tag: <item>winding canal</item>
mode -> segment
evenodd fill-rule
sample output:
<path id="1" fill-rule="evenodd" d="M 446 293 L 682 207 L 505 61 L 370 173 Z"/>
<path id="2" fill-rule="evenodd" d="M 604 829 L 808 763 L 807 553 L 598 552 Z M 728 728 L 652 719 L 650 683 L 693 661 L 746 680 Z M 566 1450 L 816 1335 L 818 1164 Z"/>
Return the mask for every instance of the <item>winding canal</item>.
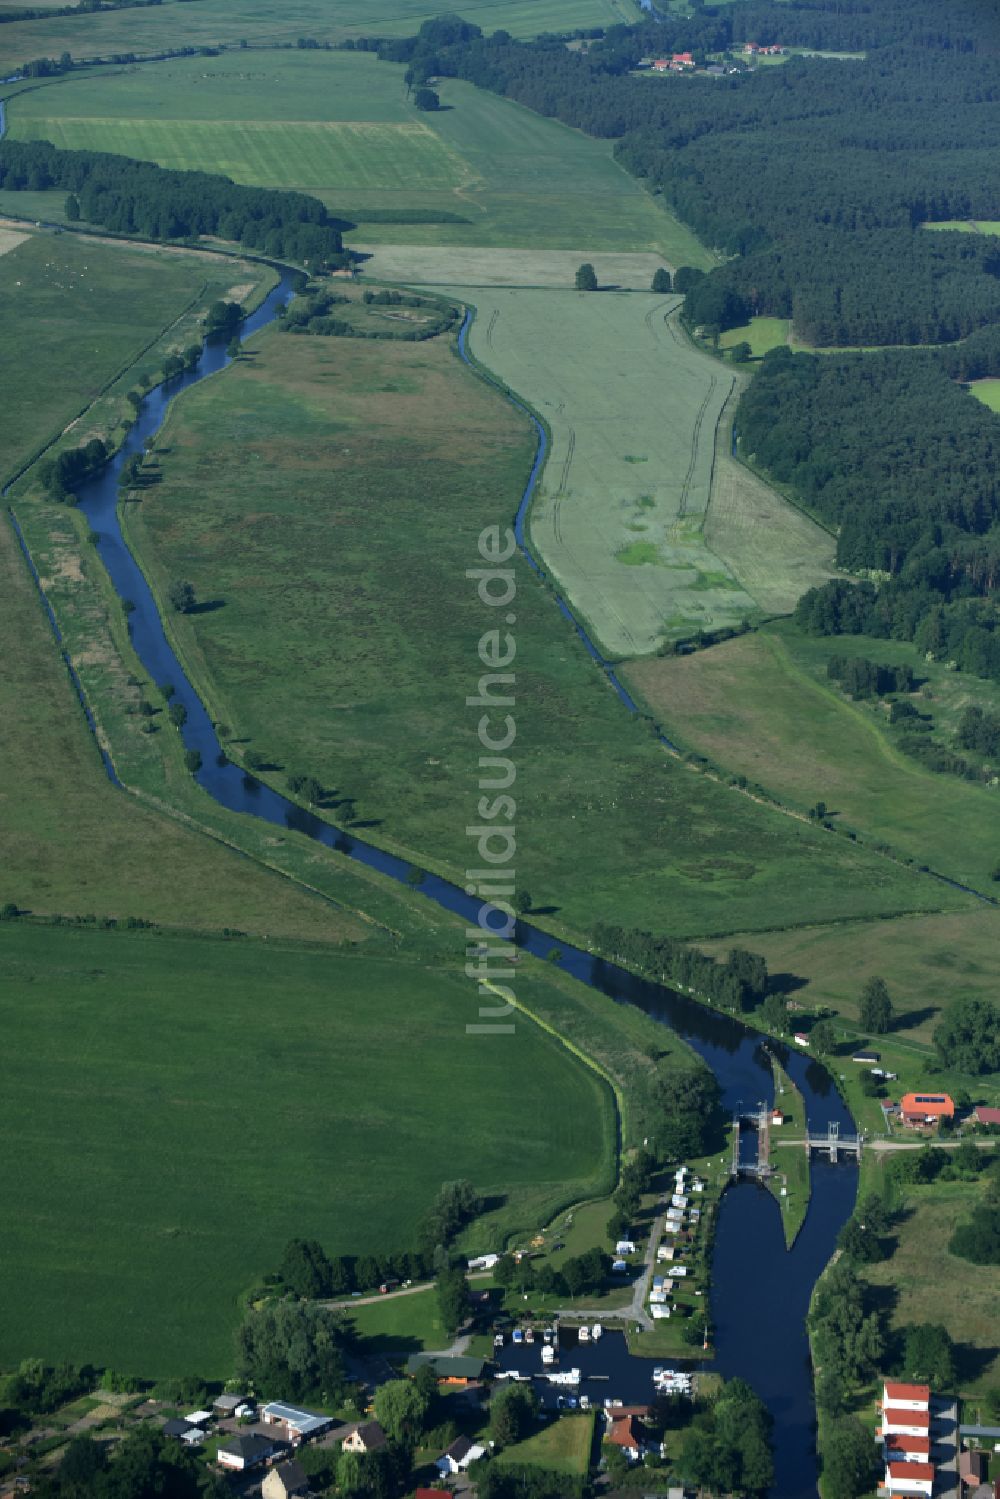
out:
<path id="1" fill-rule="evenodd" d="M 716 1329 L 717 1369 L 726 1376 L 742 1375 L 756 1388 L 775 1416 L 776 1495 L 781 1499 L 803 1499 L 816 1493 L 813 1405 L 804 1321 L 812 1288 L 854 1203 L 858 1174 L 852 1165 L 813 1164 L 811 1206 L 791 1252 L 785 1249 L 779 1208 L 770 1194 L 748 1181 L 727 1189 L 718 1214 L 712 1270 L 712 1316 Z M 188 716 L 182 731 L 185 747 L 201 753 L 200 785 L 225 808 L 298 831 L 400 881 L 406 881 L 411 867 L 403 860 L 317 818 L 228 761 L 211 720 L 172 649 L 145 577 L 123 540 L 118 517 L 118 479 L 125 465 L 160 428 L 175 395 L 230 363 L 221 343 L 207 344 L 197 368 L 149 394 L 120 452 L 100 475 L 80 489 L 78 499 L 97 538 L 97 549 L 121 599 L 134 604 L 129 620 L 132 641 L 146 672 L 159 687 L 171 683 Z M 583 950 L 560 942 L 558 967 L 621 1004 L 634 1004 L 685 1039 L 715 1072 L 727 1109 L 773 1099 L 772 1073 L 758 1035 L 736 1021 L 628 973 Z M 823 1130 L 833 1120 L 849 1133 L 854 1126 L 827 1072 L 804 1057 L 777 1049 L 788 1072 L 803 1094 L 810 1128 Z M 430 900 L 476 924 L 480 902 L 436 875 L 425 875 L 419 889 Z M 294 294 L 294 277 L 286 274 L 244 326 L 244 337 L 265 328 Z M 536 420 L 539 443 L 529 482 L 518 510 L 517 534 L 523 548 L 525 517 L 546 452 L 545 432 Z M 558 602 L 598 666 L 607 673 L 625 706 L 635 712 L 635 705 L 562 600 Z M 528 952 L 545 958 L 554 947 L 551 935 L 519 922 L 516 940 Z M 468 320 L 460 336 L 464 358 Z"/>

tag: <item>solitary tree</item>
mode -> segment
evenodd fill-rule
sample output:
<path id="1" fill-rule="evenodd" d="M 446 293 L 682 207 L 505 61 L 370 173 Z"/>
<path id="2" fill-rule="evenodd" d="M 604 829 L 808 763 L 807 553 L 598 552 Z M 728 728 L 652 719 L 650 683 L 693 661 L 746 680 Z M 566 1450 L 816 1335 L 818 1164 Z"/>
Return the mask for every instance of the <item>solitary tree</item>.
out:
<path id="1" fill-rule="evenodd" d="M 671 292 L 671 277 L 669 271 L 662 267 L 658 267 L 654 273 L 651 284 L 651 291 L 657 294 L 666 294 Z"/>
<path id="2" fill-rule="evenodd" d="M 859 1019 L 862 1028 L 877 1034 L 884 1034 L 890 1030 L 893 1016 L 893 1010 L 887 987 L 882 978 L 874 976 L 866 982 L 861 995 Z"/>
<path id="3" fill-rule="evenodd" d="M 374 1410 L 375 1416 L 391 1440 L 414 1445 L 424 1429 L 424 1424 L 430 1402 L 415 1382 L 409 1379 L 389 1380 L 379 1387 L 375 1395 Z"/>
<path id="4" fill-rule="evenodd" d="M 433 112 L 440 109 L 440 99 L 438 94 L 432 89 L 428 87 L 419 87 L 414 94 L 414 103 L 416 108 L 426 112 Z"/>
<path id="5" fill-rule="evenodd" d="M 598 282 L 595 270 L 591 263 L 585 261 L 578 269 L 575 276 L 575 286 L 578 291 L 596 291 L 598 287 Z"/>
<path id="6" fill-rule="evenodd" d="M 828 1054 L 834 1050 L 837 1044 L 837 1036 L 831 1021 L 827 1019 L 822 1019 L 812 1029 L 809 1039 L 814 1049 L 819 1053 Z"/>
<path id="7" fill-rule="evenodd" d="M 518 891 L 515 896 L 514 903 L 516 910 L 523 915 L 531 911 L 532 907 L 532 898 L 529 892 L 523 889 Z"/>
<path id="8" fill-rule="evenodd" d="M 75 222 L 79 220 L 81 216 L 79 201 L 75 194 L 70 193 L 66 198 L 65 207 L 65 215 L 68 222 Z"/>
<path id="9" fill-rule="evenodd" d="M 191 583 L 183 580 L 175 580 L 170 585 L 168 592 L 169 601 L 175 612 L 188 613 L 194 608 L 196 600 L 194 587 Z"/>
<path id="10" fill-rule="evenodd" d="M 752 349 L 750 344 L 746 341 L 741 341 L 731 346 L 730 355 L 732 362 L 740 364 L 748 362 L 752 355 Z"/>
<path id="11" fill-rule="evenodd" d="M 466 1319 L 469 1311 L 469 1292 L 465 1273 L 458 1267 L 442 1269 L 437 1280 L 437 1290 L 438 1304 L 442 1323 L 448 1338 L 453 1338 Z"/>

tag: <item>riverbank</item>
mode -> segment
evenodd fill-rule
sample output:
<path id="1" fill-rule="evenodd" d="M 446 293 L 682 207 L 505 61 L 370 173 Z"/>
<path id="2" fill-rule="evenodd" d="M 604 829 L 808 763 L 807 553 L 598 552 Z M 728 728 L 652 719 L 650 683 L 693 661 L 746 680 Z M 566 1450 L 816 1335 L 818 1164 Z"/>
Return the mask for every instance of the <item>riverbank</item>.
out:
<path id="1" fill-rule="evenodd" d="M 790 1249 L 804 1223 L 809 1207 L 811 1191 L 810 1156 L 805 1142 L 808 1131 L 808 1123 L 802 1094 L 781 1064 L 777 1056 L 772 1052 L 772 1065 L 775 1082 L 774 1107 L 770 1133 L 772 1174 L 767 1178 L 767 1186 L 778 1203 L 781 1213 L 786 1245 Z"/>

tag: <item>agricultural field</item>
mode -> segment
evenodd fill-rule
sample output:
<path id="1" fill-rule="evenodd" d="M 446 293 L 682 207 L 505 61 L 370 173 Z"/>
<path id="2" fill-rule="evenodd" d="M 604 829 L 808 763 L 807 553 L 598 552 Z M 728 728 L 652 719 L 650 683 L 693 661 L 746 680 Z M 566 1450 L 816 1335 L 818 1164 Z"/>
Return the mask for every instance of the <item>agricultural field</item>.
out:
<path id="1" fill-rule="evenodd" d="M 125 54 L 152 54 L 177 46 L 180 27 L 184 44 L 194 46 L 239 45 L 244 39 L 257 46 L 290 46 L 304 36 L 324 42 L 365 35 L 409 35 L 441 10 L 424 0 L 244 0 L 236 12 L 228 0 L 203 0 L 183 8 L 168 2 L 159 7 L 6 23 L 0 32 L 0 76 L 14 73 L 27 57 L 56 56 L 68 50 L 76 60 Z M 505 28 L 513 35 L 526 37 L 553 30 L 565 30 L 638 19 L 636 0 L 463 0 L 462 16 L 489 31 Z"/>
<path id="2" fill-rule="evenodd" d="M 352 801 L 369 835 L 460 881 L 474 845 L 464 831 L 476 808 L 476 721 L 464 704 L 478 680 L 476 642 L 493 621 L 464 572 L 475 565 L 480 529 L 509 520 L 535 451 L 532 429 L 498 393 L 458 362 L 447 339 L 418 345 L 301 337 L 270 331 L 250 341 L 248 358 L 178 400 L 159 446 L 163 481 L 128 511 L 129 539 L 161 592 L 173 576 L 190 577 L 199 596 L 224 603 L 208 613 L 169 618 L 174 638 L 213 716 L 231 726 L 236 756 L 251 748 L 276 767 L 275 778 L 307 772 Z M 798 923 L 821 910 L 830 917 L 966 905 L 968 898 L 737 796 L 668 756 L 615 698 L 546 590 L 519 558 L 513 564 L 517 593 L 518 877 L 553 930 L 589 931 L 595 913 L 661 929 L 666 909 L 675 935 Z"/>
<path id="3" fill-rule="evenodd" d="M 959 1392 L 973 1402 L 1000 1384 L 1000 1352 L 997 1347 L 997 1272 L 952 1255 L 947 1246 L 957 1222 L 965 1218 L 982 1193 L 982 1184 L 937 1181 L 928 1185 L 905 1187 L 902 1220 L 892 1233 L 897 1243 L 889 1259 L 863 1268 L 864 1279 L 882 1291 L 890 1307 L 890 1325 L 894 1330 L 915 1323 L 943 1324 L 958 1346 Z"/>
<path id="4" fill-rule="evenodd" d="M 673 316 L 678 300 L 649 295 L 461 288 L 455 292 L 478 309 L 469 344 L 475 356 L 537 410 L 550 429 L 552 449 L 530 513 L 530 538 L 546 567 L 610 657 L 647 655 L 672 637 L 737 623 L 764 610 L 790 609 L 803 589 L 829 575 L 821 560 L 833 551 L 829 539 L 728 457 L 728 419 L 738 377 L 685 340 Z"/>
<path id="5" fill-rule="evenodd" d="M 993 378 L 975 381 L 969 384 L 969 391 L 993 412 L 1000 414 L 1000 379 Z"/>
<path id="6" fill-rule="evenodd" d="M 0 1327 L 6 1361 L 44 1352 L 137 1372 L 227 1374 L 239 1295 L 276 1264 L 290 1236 L 318 1237 L 332 1254 L 410 1247 L 420 1218 L 443 1180 L 468 1176 L 488 1195 L 501 1197 L 509 1228 L 607 1184 L 616 1133 L 611 1092 L 558 1043 L 525 1019 L 512 1035 L 485 1040 L 464 1030 L 476 1017 L 476 994 L 457 962 L 438 968 L 276 942 L 242 942 L 44 928 L 11 922 L 0 925 L 0 1007 L 6 1046 L 19 1059 L 8 1080 L 2 1132 L 8 1192 L 20 1207 L 0 1227 L 3 1260 L 19 1295 L 5 1298 Z M 400 1148 L 399 1119 L 407 1120 L 407 1149 Z"/>
<path id="7" fill-rule="evenodd" d="M 901 751 L 889 735 L 887 716 L 849 699 L 837 684 L 810 670 L 799 653 L 797 633 L 790 625 L 756 632 L 692 655 L 630 664 L 624 671 L 670 737 L 719 766 L 726 775 L 740 775 L 801 814 L 822 800 L 835 824 L 855 830 L 869 843 L 885 843 L 902 856 L 985 893 L 992 893 L 991 873 L 997 867 L 996 790 L 926 769 Z M 868 647 L 880 661 L 882 642 L 868 641 Z M 827 654 L 836 654 L 840 641 L 823 641 Z M 918 666 L 912 646 L 905 653 Z"/>
<path id="8" fill-rule="evenodd" d="M 648 292 L 654 272 L 664 264 L 662 257 L 652 252 L 595 252 L 584 249 L 568 250 L 530 250 L 382 244 L 365 245 L 355 242 L 351 248 L 367 256 L 360 268 L 362 276 L 375 282 L 419 283 L 426 286 L 503 287 L 544 287 L 565 289 L 573 287 L 576 272 L 582 261 L 589 258 L 602 285 Z"/>
<path id="9" fill-rule="evenodd" d="M 0 480 L 7 481 L 47 442 L 79 417 L 116 377 L 183 319 L 188 310 L 226 294 L 236 281 L 246 278 L 246 265 L 204 255 L 128 248 L 33 231 L 15 245 L 16 232 L 4 230 L 9 248 L 0 257 L 0 295 L 4 300 L 6 337 L 0 343 L 0 381 L 5 394 L 0 407 Z M 93 434 L 81 427 L 79 441 Z"/>
<path id="10" fill-rule="evenodd" d="M 610 146 L 469 85 L 449 80 L 440 89 L 447 108 L 433 115 L 418 112 L 407 99 L 402 69 L 365 53 L 245 51 L 77 76 L 17 94 L 8 105 L 8 127 L 12 138 L 44 138 L 69 148 L 84 147 L 146 157 L 164 166 L 221 172 L 241 182 L 309 190 L 347 221 L 357 218 L 359 242 L 639 251 L 660 254 L 671 264 L 711 265 L 712 259 L 695 238 L 614 162 Z M 413 225 L 391 221 L 414 211 L 443 220 Z"/>

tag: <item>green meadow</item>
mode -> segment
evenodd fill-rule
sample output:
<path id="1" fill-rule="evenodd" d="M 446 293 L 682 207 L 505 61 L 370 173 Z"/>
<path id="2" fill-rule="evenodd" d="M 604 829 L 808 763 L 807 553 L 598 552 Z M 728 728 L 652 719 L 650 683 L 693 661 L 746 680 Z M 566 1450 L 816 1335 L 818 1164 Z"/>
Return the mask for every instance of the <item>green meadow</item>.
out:
<path id="1" fill-rule="evenodd" d="M 64 235 L 33 232 L 0 257 L 0 295 L 4 300 L 6 336 L 0 342 L 0 382 L 5 393 L 0 408 L 0 476 L 6 481 L 35 454 L 39 447 L 77 419 L 126 368 L 143 355 L 144 349 L 172 330 L 195 303 L 202 306 L 246 277 L 246 268 L 208 257 L 106 246 Z M 93 434 L 82 423 L 80 440 Z"/>
<path id="2" fill-rule="evenodd" d="M 63 147 L 99 149 L 147 158 L 167 167 L 221 172 L 243 182 L 314 192 L 345 219 L 357 214 L 361 243 L 503 246 L 659 252 L 672 264 L 710 265 L 711 258 L 696 239 L 614 162 L 610 142 L 599 142 L 498 97 L 453 80 L 441 85 L 447 108 L 434 115 L 419 113 L 407 99 L 402 69 L 363 53 L 236 51 L 214 58 L 189 58 L 113 72 L 100 70 L 20 93 L 8 105 L 8 127 L 14 139 L 46 138 Z M 366 211 L 387 215 L 413 209 L 439 212 L 455 221 L 417 225 L 365 222 Z"/>
<path id="3" fill-rule="evenodd" d="M 588 623 L 606 655 L 631 657 L 651 653 L 672 637 L 735 624 L 765 608 L 790 610 L 802 591 L 830 574 L 823 564 L 830 540 L 769 490 L 766 560 L 729 543 L 735 526 L 741 539 L 740 508 L 756 502 L 752 481 L 729 456 L 729 417 L 740 388 L 736 375 L 694 346 L 678 327 L 676 297 L 555 290 L 459 288 L 456 293 L 478 310 L 469 341 L 473 354 L 542 416 L 552 438 L 549 457 L 531 509 L 530 538 L 548 571 Z"/>
<path id="4" fill-rule="evenodd" d="M 406 961 L 284 944 L 52 929 L 13 922 L 0 925 L 0 1013 L 8 1054 L 19 1059 L 8 1075 L 2 1132 L 6 1194 L 18 1209 L 2 1216 L 0 1252 L 17 1295 L 4 1297 L 0 1330 L 5 1362 L 39 1354 L 142 1372 L 227 1375 L 240 1295 L 276 1265 L 290 1236 L 317 1237 L 333 1254 L 412 1246 L 419 1221 L 442 1181 L 468 1176 L 487 1194 L 501 1198 L 508 1230 L 542 1221 L 562 1203 L 608 1188 L 616 1136 L 611 1091 L 546 1033 L 521 1016 L 513 1035 L 470 1035 L 465 1026 L 477 1019 L 476 994 L 457 960 L 429 969 Z"/>
<path id="5" fill-rule="evenodd" d="M 477 716 L 466 705 L 480 675 L 476 642 L 496 621 L 467 578 L 483 526 L 509 522 L 535 445 L 529 425 L 501 396 L 457 362 L 449 344 L 381 345 L 336 339 L 291 338 L 273 330 L 253 340 L 246 359 L 178 400 L 161 441 L 162 482 L 128 512 L 128 535 L 158 590 L 179 575 L 222 608 L 169 620 L 176 642 L 214 717 L 231 725 L 236 756 L 251 748 L 272 764 L 279 785 L 288 773 L 310 774 L 345 800 L 372 837 L 460 880 L 476 853 L 466 829 L 477 819 Z M 554 928 L 586 933 L 601 916 L 661 928 L 666 910 L 676 936 L 792 924 L 810 919 L 965 904 L 968 898 L 732 794 L 663 753 L 642 721 L 626 715 L 542 584 L 516 559 L 518 879 Z"/>
<path id="6" fill-rule="evenodd" d="M 157 7 L 12 22 L 0 28 L 0 75 L 12 74 L 27 57 L 56 56 L 67 50 L 77 59 L 156 53 L 178 45 L 179 36 L 187 46 L 238 46 L 243 39 L 260 46 L 290 45 L 303 35 L 324 42 L 365 35 L 411 35 L 423 21 L 442 12 L 427 0 L 265 0 L 244 0 L 237 9 L 227 0 L 204 0 L 184 6 L 169 2 Z M 635 0 L 463 0 L 462 15 L 488 31 L 503 28 L 518 36 L 635 20 L 639 13 Z"/>
<path id="7" fill-rule="evenodd" d="M 708 757 L 728 775 L 741 775 L 802 814 L 822 800 L 835 824 L 855 830 L 869 842 L 889 845 L 897 854 L 991 895 L 991 874 L 997 863 L 996 791 L 927 769 L 900 750 L 889 733 L 887 714 L 850 700 L 825 674 L 825 659 L 840 652 L 840 639 L 821 641 L 821 654 L 788 623 L 749 635 L 693 655 L 633 664 L 625 672 L 664 727 L 680 744 Z M 904 656 L 922 678 L 927 669 L 911 647 L 883 649 L 883 642 L 867 641 L 861 653 L 882 661 Z"/>
<path id="8" fill-rule="evenodd" d="M 975 381 L 970 384 L 969 389 L 973 395 L 995 413 L 1000 414 L 1000 379 L 993 378 Z"/>
<path id="9" fill-rule="evenodd" d="M 729 349 L 737 344 L 745 342 L 749 344 L 753 358 L 760 358 L 772 349 L 786 344 L 792 322 L 788 319 L 766 316 L 755 316 L 749 324 L 729 329 L 720 335 L 719 344 L 722 349 Z"/>
<path id="10" fill-rule="evenodd" d="M 581 1479 L 585 1478 L 589 1468 L 594 1436 L 595 1413 L 563 1416 L 529 1437 L 504 1449 L 496 1460 L 502 1465 L 531 1466 Z"/>

